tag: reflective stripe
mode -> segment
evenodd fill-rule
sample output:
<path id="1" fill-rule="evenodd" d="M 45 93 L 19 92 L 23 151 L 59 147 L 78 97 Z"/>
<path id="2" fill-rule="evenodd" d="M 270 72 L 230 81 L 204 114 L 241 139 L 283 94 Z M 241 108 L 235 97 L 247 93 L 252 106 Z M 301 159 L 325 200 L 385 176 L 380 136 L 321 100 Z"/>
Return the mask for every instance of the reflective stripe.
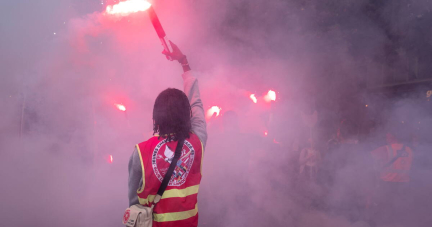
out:
<path id="1" fill-rule="evenodd" d="M 150 195 L 146 198 L 142 198 L 138 196 L 139 203 L 143 205 L 147 205 L 150 203 L 148 202 L 153 202 L 155 195 Z"/>
<path id="2" fill-rule="evenodd" d="M 155 223 L 156 222 L 164 222 L 173 221 L 184 220 L 193 217 L 198 214 L 198 209 L 197 204 L 196 204 L 194 209 L 186 211 L 178 212 L 166 213 L 160 214 L 154 213 L 153 215 Z"/>
<path id="3" fill-rule="evenodd" d="M 196 186 L 191 186 L 184 189 L 176 189 L 166 190 L 163 194 L 162 199 L 168 198 L 179 197 L 185 197 L 190 195 L 197 194 L 199 189 L 199 185 L 194 185 Z"/>
<path id="4" fill-rule="evenodd" d="M 171 198 L 180 197 L 185 197 L 190 195 L 197 194 L 199 189 L 199 185 L 194 185 L 196 186 L 191 186 L 184 189 L 174 189 L 166 190 L 163 194 L 162 198 L 161 199 Z M 148 197 L 146 198 L 142 198 L 138 197 L 139 201 L 139 203 L 145 205 L 149 203 L 149 202 L 153 202 L 155 195 L 148 195 Z"/>
<path id="5" fill-rule="evenodd" d="M 143 163 L 143 159 L 141 155 L 140 149 L 138 143 L 136 146 L 138 154 L 139 154 L 142 170 L 142 178 L 143 184 L 142 182 L 141 189 L 140 187 L 137 191 L 138 194 L 143 192 L 144 191 L 145 181 L 145 169 Z"/>

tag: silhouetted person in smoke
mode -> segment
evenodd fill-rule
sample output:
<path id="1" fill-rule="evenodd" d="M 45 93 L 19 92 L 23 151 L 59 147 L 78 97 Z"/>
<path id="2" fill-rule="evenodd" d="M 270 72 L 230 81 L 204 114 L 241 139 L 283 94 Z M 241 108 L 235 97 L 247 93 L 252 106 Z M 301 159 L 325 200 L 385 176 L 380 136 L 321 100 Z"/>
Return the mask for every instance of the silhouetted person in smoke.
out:
<path id="1" fill-rule="evenodd" d="M 363 215 L 365 207 L 364 202 L 366 196 L 365 185 L 368 185 L 368 171 L 367 170 L 371 164 L 368 158 L 369 155 L 361 150 L 357 140 L 358 130 L 355 124 L 348 120 L 343 120 L 340 125 L 337 131 L 337 137 L 329 142 L 329 147 L 323 159 L 322 168 L 319 179 L 327 192 L 324 200 L 329 210 L 333 213 L 344 216 L 351 221 L 358 221 Z"/>
<path id="2" fill-rule="evenodd" d="M 357 137 L 357 128 L 352 122 L 347 120 L 343 120 L 337 130 L 336 137 L 330 140 L 327 145 L 327 149 L 324 155 L 322 165 L 322 173 L 321 182 L 330 187 L 333 185 L 335 176 L 339 170 L 346 166 L 348 159 L 353 151 L 357 146 L 358 142 Z"/>
<path id="3" fill-rule="evenodd" d="M 173 158 L 179 140 L 185 140 L 179 160 L 167 187 L 159 203 L 155 206 L 153 218 L 153 226 L 171 226 L 182 227 L 198 226 L 197 192 L 201 179 L 201 167 L 203 156 L 203 151 L 207 140 L 206 121 L 196 78 L 192 76 L 188 62 L 186 58 L 175 44 L 171 43 L 174 52 L 164 54 L 179 62 L 183 68 L 184 92 L 173 88 L 169 88 L 161 92 L 156 99 L 153 111 L 153 127 L 155 136 L 144 142 L 137 144 L 129 162 L 129 205 L 140 204 L 150 207 L 153 203 L 164 176 Z"/>
<path id="4" fill-rule="evenodd" d="M 313 182 L 317 181 L 318 167 L 321 160 L 321 156 L 320 152 L 317 148 L 313 139 L 308 139 L 309 146 L 305 148 L 301 151 L 299 161 L 300 169 L 299 171 L 301 176 L 304 176 L 304 178 L 308 179 Z"/>
<path id="5" fill-rule="evenodd" d="M 386 136 L 387 145 L 374 150 L 371 153 L 376 163 L 376 167 L 378 178 L 378 189 L 375 198 L 375 202 L 377 203 L 380 217 L 386 221 L 390 221 L 404 216 L 403 210 L 405 210 L 406 202 L 412 197 L 409 191 L 410 173 L 413 156 L 413 152 L 411 148 L 406 145 L 408 144 L 407 137 L 407 127 L 399 122 L 392 122 Z"/>

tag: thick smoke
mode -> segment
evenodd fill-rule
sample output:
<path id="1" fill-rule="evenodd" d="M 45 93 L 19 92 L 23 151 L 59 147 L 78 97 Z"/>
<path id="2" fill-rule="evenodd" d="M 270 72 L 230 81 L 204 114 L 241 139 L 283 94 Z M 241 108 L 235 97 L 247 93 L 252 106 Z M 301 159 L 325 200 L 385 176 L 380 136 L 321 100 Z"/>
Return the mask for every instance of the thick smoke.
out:
<path id="1" fill-rule="evenodd" d="M 385 135 L 394 122 L 403 122 L 406 137 L 418 142 L 413 167 L 409 208 L 404 215 L 395 215 L 392 226 L 430 226 L 431 183 L 430 179 L 430 105 L 425 98 L 429 85 L 389 90 L 385 85 L 430 79 L 430 67 L 432 2 L 427 0 L 398 2 L 359 0 L 342 1 L 328 0 L 291 1 L 240 0 L 214 1 L 206 0 L 154 1 L 153 4 L 169 37 L 187 56 L 200 82 L 201 95 L 206 109 L 216 105 L 222 108 L 221 116 L 208 120 L 209 139 L 203 166 L 203 178 L 199 194 L 200 226 L 371 226 L 369 214 L 363 214 L 357 203 L 349 203 L 356 197 L 373 190 L 376 184 L 366 175 L 370 169 L 369 152 L 385 144 Z M 127 205 L 127 164 L 134 145 L 147 139 L 152 133 L 152 109 L 157 93 L 168 87 L 182 88 L 181 67 L 161 56 L 162 47 L 146 14 L 142 12 L 122 19 L 102 14 L 107 5 L 116 1 L 51 1 L 7 1 L 0 8 L 0 64 L 2 80 L 0 91 L 2 110 L 0 121 L 0 176 L 1 226 L 119 226 L 123 212 Z M 318 185 L 299 178 L 299 154 L 311 137 L 322 152 L 344 118 L 353 124 L 351 136 L 360 141 L 362 155 L 354 162 L 335 173 L 332 185 L 323 177 Z M 261 97 L 270 89 L 277 91 L 277 101 L 266 105 Z M 317 110 L 317 123 L 310 129 L 305 122 Z M 115 104 L 126 105 L 127 112 L 117 111 Z M 248 98 L 253 92 L 260 100 L 255 104 Z M 113 163 L 107 162 L 112 154 Z"/>

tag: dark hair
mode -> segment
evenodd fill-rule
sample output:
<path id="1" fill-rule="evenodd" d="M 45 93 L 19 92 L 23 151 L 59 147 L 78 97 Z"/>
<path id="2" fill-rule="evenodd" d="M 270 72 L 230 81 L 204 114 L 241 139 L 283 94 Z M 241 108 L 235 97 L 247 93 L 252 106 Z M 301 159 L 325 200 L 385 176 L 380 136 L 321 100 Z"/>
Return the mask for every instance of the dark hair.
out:
<path id="1" fill-rule="evenodd" d="M 153 112 L 153 128 L 154 134 L 159 134 L 159 138 L 161 137 L 165 138 L 166 137 L 168 141 L 176 141 L 180 139 L 185 139 L 189 138 L 189 134 L 191 131 L 191 109 L 188 98 L 184 92 L 180 90 L 172 88 L 168 88 L 159 94 L 155 101 Z"/>

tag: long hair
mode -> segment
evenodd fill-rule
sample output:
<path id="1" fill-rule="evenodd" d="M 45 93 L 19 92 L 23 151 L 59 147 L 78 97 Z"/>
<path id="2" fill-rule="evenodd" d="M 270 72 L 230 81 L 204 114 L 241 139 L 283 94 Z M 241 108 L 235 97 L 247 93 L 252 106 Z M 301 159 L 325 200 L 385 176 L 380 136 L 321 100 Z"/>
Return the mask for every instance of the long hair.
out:
<path id="1" fill-rule="evenodd" d="M 191 131 L 191 109 L 189 101 L 186 95 L 183 91 L 173 88 L 168 88 L 159 94 L 155 101 L 153 112 L 153 128 L 154 134 L 159 134 L 159 138 L 167 138 L 167 141 L 177 141 L 180 139 L 185 139 L 189 138 L 189 134 Z"/>

